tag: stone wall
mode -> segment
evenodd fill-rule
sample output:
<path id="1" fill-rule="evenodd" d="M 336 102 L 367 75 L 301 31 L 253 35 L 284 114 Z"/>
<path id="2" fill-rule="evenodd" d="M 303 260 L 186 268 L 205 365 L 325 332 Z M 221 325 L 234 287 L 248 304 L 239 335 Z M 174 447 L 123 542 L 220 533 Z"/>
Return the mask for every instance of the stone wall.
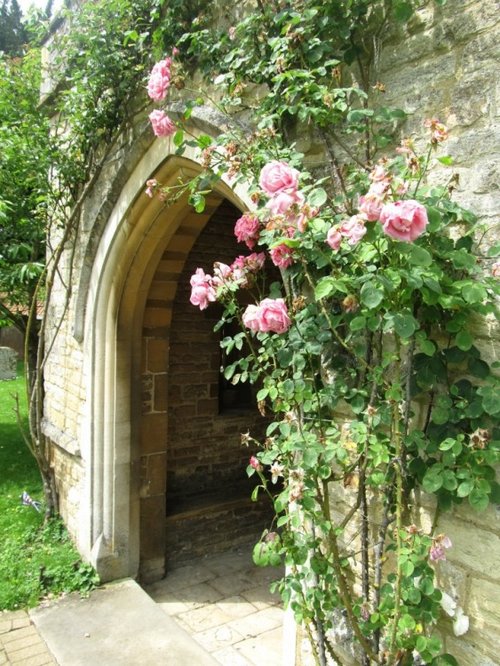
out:
<path id="1" fill-rule="evenodd" d="M 450 129 L 450 138 L 442 150 L 454 158 L 453 172 L 460 176 L 455 199 L 479 215 L 478 223 L 488 227 L 483 250 L 500 237 L 499 218 L 500 154 L 500 84 L 498 65 L 500 53 L 500 5 L 494 0 L 455 0 L 440 8 L 430 2 L 418 13 L 403 41 L 394 39 L 384 50 L 380 62 L 380 77 L 386 86 L 386 103 L 398 105 L 410 114 L 405 130 L 422 136 L 422 121 L 427 117 L 438 117 Z M 440 517 L 436 529 L 450 537 L 453 545 L 447 553 L 447 561 L 436 563 L 437 578 L 470 619 L 470 630 L 460 638 L 454 636 L 450 620 L 443 621 L 441 628 L 446 649 L 464 666 L 492 666 L 499 663 L 500 609 L 500 577 L 498 566 L 500 555 L 500 507 L 491 506 L 485 513 L 477 513 L 465 505 Z M 500 331 L 497 323 L 477 322 L 475 345 L 491 359 L 500 358 Z M 428 529 L 432 525 L 433 507 L 422 497 L 421 524 Z M 437 183 L 449 178 L 450 170 L 442 167 L 430 175 Z M 485 270 L 490 270 L 486 259 Z"/>
<path id="2" fill-rule="evenodd" d="M 58 479 L 63 516 L 85 555 L 92 560 L 92 526 L 100 521 L 94 502 L 110 503 L 92 490 L 92 475 L 101 476 L 116 493 L 110 523 L 120 514 L 121 495 L 113 460 L 119 461 L 131 478 L 122 487 L 141 498 L 140 526 L 145 558 L 159 558 L 164 547 L 167 474 L 172 488 L 182 488 L 192 471 L 198 485 L 210 476 L 215 480 L 225 467 L 224 452 L 218 445 L 227 437 L 234 439 L 233 460 L 245 465 L 248 452 L 240 449 L 236 431 L 246 430 L 239 416 L 218 414 L 215 340 L 202 361 L 193 344 L 208 345 L 212 317 L 191 308 L 188 315 L 186 279 L 195 265 L 203 265 L 203 249 L 176 286 L 190 249 L 222 197 L 211 203 L 206 215 L 181 218 L 179 212 L 162 211 L 159 203 L 146 201 L 143 185 L 176 150 L 167 140 L 154 141 L 143 115 L 138 116 L 128 134 L 123 136 L 85 202 L 71 274 L 69 248 L 59 276 L 75 285 L 67 309 L 64 290 L 59 282 L 47 310 L 51 351 L 46 368 L 45 432 L 54 443 L 53 460 Z M 419 11 L 406 32 L 392 34 L 379 58 L 377 79 L 385 85 L 382 104 L 399 106 L 410 114 L 401 132 L 413 133 L 418 144 L 423 136 L 423 121 L 433 115 L 448 125 L 451 133 L 445 149 L 455 160 L 454 168 L 460 178 L 456 193 L 459 202 L 472 208 L 489 227 L 486 238 L 489 244 L 498 236 L 498 195 L 500 164 L 499 89 L 500 11 L 497 0 L 450 0 L 441 8 L 430 1 Z M 500 527 L 497 507 L 479 515 L 463 507 L 439 518 L 438 530 L 449 535 L 454 544 L 436 570 L 447 590 L 470 617 L 470 631 L 457 639 L 448 621 L 441 626 L 447 649 L 465 666 L 492 666 L 499 663 L 500 600 Z M 113 434 L 113 445 L 103 445 L 104 454 L 95 444 L 93 406 L 116 386 L 112 383 L 130 385 L 129 415 L 123 420 L 118 403 L 115 416 L 103 414 L 103 432 Z M 133 282 L 128 294 L 124 274 L 139 269 L 132 261 L 153 226 L 160 252 L 146 271 L 145 283 Z M 494 359 L 499 353 L 499 332 L 492 323 L 477 322 L 477 345 Z M 322 167 L 323 155 L 310 129 L 298 138 L 310 166 Z M 121 356 L 116 351 L 122 338 L 127 338 L 127 324 L 138 320 L 140 343 Z M 94 380 L 100 366 L 111 362 L 118 363 L 115 375 L 108 374 L 102 385 Z M 105 286 L 111 296 L 106 313 L 91 309 Z M 433 509 L 421 497 L 420 524 L 429 528 Z M 109 258 L 120 236 L 129 255 Z M 439 166 L 430 176 L 440 183 L 448 178 L 449 170 Z M 114 262 L 106 279 L 100 280 L 99 263 Z M 110 331 L 108 341 L 91 354 L 94 337 L 104 337 Z M 188 339 L 183 326 L 193 325 L 195 315 L 199 324 Z M 202 119 L 203 131 L 216 134 L 216 127 Z M 157 230 L 155 219 L 164 215 L 164 230 Z M 137 306 L 128 302 L 137 284 Z M 227 241 L 213 236 L 209 243 L 224 245 Z M 206 265 L 222 255 L 218 246 Z M 173 324 L 171 343 L 168 336 L 177 307 L 179 316 Z M 212 439 L 207 438 L 206 425 L 214 426 Z M 122 546 L 108 546 L 119 558 Z M 62 317 L 62 324 L 55 340 L 51 338 Z M 142 394 L 135 403 L 136 384 Z M 133 367 L 120 372 L 124 361 Z M 196 165 L 195 153 L 185 155 Z M 123 309 L 130 318 L 118 319 Z M 171 238 L 168 230 L 179 225 Z M 347 494 L 338 501 L 351 502 Z M 169 449 L 167 441 L 177 442 Z"/>

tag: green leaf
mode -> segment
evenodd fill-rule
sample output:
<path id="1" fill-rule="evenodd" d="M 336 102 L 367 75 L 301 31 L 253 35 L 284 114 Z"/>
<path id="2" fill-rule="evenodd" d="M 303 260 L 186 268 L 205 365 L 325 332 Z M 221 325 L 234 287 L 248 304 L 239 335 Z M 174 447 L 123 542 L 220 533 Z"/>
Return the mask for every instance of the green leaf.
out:
<path id="1" fill-rule="evenodd" d="M 452 655 L 448 654 L 443 654 L 438 656 L 432 661 L 431 666 L 459 666 L 458 661 Z M 446 0 L 435 0 L 440 4 L 444 4 Z"/>
<path id="2" fill-rule="evenodd" d="M 334 279 L 328 276 L 321 279 L 317 284 L 315 288 L 315 296 L 316 300 L 320 300 L 328 296 L 335 290 Z"/>
<path id="3" fill-rule="evenodd" d="M 490 386 L 483 386 L 478 389 L 478 394 L 482 396 L 482 404 L 484 411 L 491 415 L 495 415 L 500 412 L 500 391 Z"/>
<path id="4" fill-rule="evenodd" d="M 422 486 L 425 492 L 434 493 L 441 488 L 443 484 L 443 480 L 442 471 L 441 467 L 434 466 L 427 470 L 422 482 Z"/>
<path id="5" fill-rule="evenodd" d="M 384 291 L 369 282 L 366 282 L 361 289 L 360 294 L 361 301 L 364 305 L 370 309 L 377 307 L 382 301 L 384 297 Z"/>
<path id="6" fill-rule="evenodd" d="M 181 130 L 177 130 L 174 135 L 173 138 L 174 145 L 178 147 L 183 143 L 184 136 L 184 132 Z"/>
<path id="7" fill-rule="evenodd" d="M 400 251 L 408 256 L 408 259 L 411 265 L 425 267 L 430 266 L 433 262 L 431 254 L 425 249 L 417 245 L 411 244 L 406 245 L 401 245 Z"/>
<path id="8" fill-rule="evenodd" d="M 456 345 L 463 351 L 468 351 L 472 347 L 473 343 L 473 338 L 471 334 L 466 330 L 462 330 L 456 335 L 455 340 Z"/>
<path id="9" fill-rule="evenodd" d="M 408 20 L 413 14 L 413 6 L 411 2 L 400 2 L 394 6 L 394 15 L 397 21 L 404 22 Z"/>
<path id="10" fill-rule="evenodd" d="M 475 283 L 466 285 L 462 288 L 462 295 L 465 301 L 471 304 L 483 302 L 487 297 L 486 289 L 482 285 Z"/>
<path id="11" fill-rule="evenodd" d="M 403 576 L 407 577 L 411 576 L 415 569 L 415 567 L 412 561 L 407 559 L 401 564 L 400 568 L 403 575 Z"/>
<path id="12" fill-rule="evenodd" d="M 468 361 L 468 368 L 471 374 L 475 377 L 482 379 L 486 379 L 490 374 L 490 369 L 488 364 L 480 359 L 470 357 Z"/>
<path id="13" fill-rule="evenodd" d="M 394 326 L 396 333 L 402 338 L 407 338 L 411 337 L 418 327 L 418 323 L 415 319 L 411 314 L 406 314 L 398 313 L 393 317 Z"/>
<path id="14" fill-rule="evenodd" d="M 440 163 L 444 165 L 449 166 L 453 165 L 454 161 L 453 157 L 449 156 L 442 156 L 437 158 Z"/>
<path id="15" fill-rule="evenodd" d="M 351 320 L 350 324 L 349 324 L 351 331 L 355 332 L 364 329 L 366 325 L 366 318 L 363 316 L 357 316 Z"/>
<path id="16" fill-rule="evenodd" d="M 488 494 L 483 492 L 475 487 L 471 492 L 468 498 L 469 503 L 474 510 L 482 511 L 486 509 L 489 503 L 489 499 Z"/>
<path id="17" fill-rule="evenodd" d="M 307 199 L 308 197 L 308 203 L 313 207 L 321 207 L 327 200 L 327 195 L 326 191 L 322 188 L 316 188 L 309 193 Z"/>
<path id="18" fill-rule="evenodd" d="M 467 479 L 460 483 L 457 489 L 457 496 L 461 498 L 467 497 L 470 494 L 474 487 L 474 483 L 473 479 Z"/>

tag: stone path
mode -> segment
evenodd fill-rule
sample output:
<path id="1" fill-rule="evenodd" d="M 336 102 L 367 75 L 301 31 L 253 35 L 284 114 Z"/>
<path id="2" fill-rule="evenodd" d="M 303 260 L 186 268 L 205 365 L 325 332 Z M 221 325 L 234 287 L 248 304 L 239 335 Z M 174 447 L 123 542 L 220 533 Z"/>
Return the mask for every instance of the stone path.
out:
<path id="1" fill-rule="evenodd" d="M 75 594 L 49 602 L 29 611 L 0 612 L 0 665 L 39 666 L 154 666 L 161 664 L 176 666 L 277 666 L 283 663 L 283 628 L 284 616 L 278 596 L 269 593 L 269 583 L 282 575 L 279 570 L 255 567 L 251 559 L 251 546 L 176 568 L 163 580 L 142 589 L 135 581 L 128 579 L 101 587 L 84 600 Z"/>
<path id="2" fill-rule="evenodd" d="M 26 611 L 0 612 L 0 665 L 39 666 L 51 666 L 56 664 L 44 641 L 35 627 Z"/>
<path id="3" fill-rule="evenodd" d="M 200 559 L 192 564 L 172 569 L 165 579 L 145 587 L 148 593 L 166 613 L 172 617 L 222 666 L 278 666 L 282 663 L 283 647 L 283 627 L 284 613 L 280 606 L 279 595 L 270 595 L 269 583 L 282 575 L 280 570 L 256 567 L 251 560 L 251 546 L 239 550 Z"/>

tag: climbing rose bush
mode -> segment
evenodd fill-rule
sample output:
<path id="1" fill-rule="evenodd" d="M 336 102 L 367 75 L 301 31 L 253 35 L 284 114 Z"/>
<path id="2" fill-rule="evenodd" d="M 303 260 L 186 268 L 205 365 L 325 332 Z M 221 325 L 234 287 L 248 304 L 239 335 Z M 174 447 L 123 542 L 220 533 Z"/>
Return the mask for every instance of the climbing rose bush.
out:
<path id="1" fill-rule="evenodd" d="M 253 497 L 264 491 L 271 499 L 276 515 L 252 553 L 258 565 L 286 563 L 286 574 L 276 587 L 307 631 L 318 663 L 326 663 L 326 654 L 340 664 L 338 632 L 351 640 L 359 664 L 455 666 L 455 658 L 445 653 L 435 629 L 444 614 L 452 619 L 455 636 L 468 631 L 468 619 L 458 601 L 439 588 L 439 569 L 455 548 L 444 531 L 422 529 L 411 501 L 415 491 L 434 494 L 439 511 L 465 503 L 478 511 L 500 496 L 494 472 L 500 446 L 498 379 L 474 343 L 473 328 L 476 317 L 495 315 L 499 268 L 476 242 L 475 216 L 453 202 L 454 176 L 442 187 L 429 182 L 430 167 L 451 164 L 451 158 L 437 154 L 449 132 L 435 117 L 425 122 L 429 144 L 421 154 L 408 136 L 391 152 L 387 135 L 362 135 L 360 151 L 352 163 L 340 164 L 332 153 L 332 143 L 325 139 L 326 176 L 306 170 L 303 157 L 276 129 L 287 90 L 304 114 L 315 108 L 314 123 L 320 137 L 338 122 L 331 93 L 312 94 L 300 77 L 288 77 L 285 65 L 268 80 L 270 95 L 256 112 L 262 123 L 250 135 L 231 129 L 216 138 L 186 133 L 180 120 L 173 140 L 180 155 L 186 146 L 198 148 L 204 171 L 192 181 L 169 188 L 148 182 L 147 194 L 171 203 L 186 193 L 195 210 L 203 212 L 206 194 L 224 178 L 233 185 L 244 181 L 253 204 L 235 221 L 234 236 L 250 253 L 197 269 L 191 279 L 191 304 L 203 310 L 216 301 L 223 311 L 217 330 L 229 323 L 238 324 L 239 332 L 220 341 L 228 356 L 237 349 L 239 356 L 222 370 L 227 381 L 253 383 L 260 412 L 269 419 L 265 437 L 260 442 L 247 432 L 241 442 L 253 448 L 246 473 L 259 479 Z M 371 108 L 351 107 L 344 119 L 350 144 L 360 132 L 371 131 L 377 123 L 360 126 L 359 118 L 371 118 Z M 171 74 L 159 66 L 150 89 L 163 103 Z M 229 98 L 247 79 L 231 70 Z M 238 43 L 245 31 L 230 32 L 231 49 L 251 49 Z M 287 23 L 275 44 L 291 39 L 294 32 Z M 382 112 L 392 124 L 401 118 L 400 110 Z M 296 36 L 291 54 L 308 47 Z M 165 116 L 151 114 L 154 132 Z M 185 105 L 187 121 L 198 101 Z M 385 155 L 369 150 L 380 140 Z M 311 77 L 321 76 L 315 59 Z M 246 62 L 246 52 L 232 62 Z"/>

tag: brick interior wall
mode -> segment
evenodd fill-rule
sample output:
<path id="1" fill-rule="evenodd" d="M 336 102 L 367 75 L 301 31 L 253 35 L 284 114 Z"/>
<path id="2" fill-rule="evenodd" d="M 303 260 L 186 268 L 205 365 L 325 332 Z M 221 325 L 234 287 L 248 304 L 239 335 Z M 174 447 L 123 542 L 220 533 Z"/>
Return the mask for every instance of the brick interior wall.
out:
<path id="1" fill-rule="evenodd" d="M 193 213 L 182 226 L 161 259 L 148 294 L 143 330 L 143 355 L 141 445 L 141 560 L 150 563 L 142 569 L 159 567 L 160 552 L 165 549 L 169 563 L 220 550 L 259 537 L 271 517 L 269 501 L 252 503 L 249 498 L 255 482 L 246 476 L 246 467 L 253 450 L 241 444 L 241 433 L 250 431 L 256 438 L 264 437 L 266 421 L 253 406 L 237 404 L 223 408 L 219 392 L 221 357 L 220 334 L 212 331 L 222 310 L 215 303 L 204 312 L 190 304 L 190 277 L 198 266 L 211 274 L 215 260 L 231 263 L 238 254 L 247 254 L 246 246 L 236 243 L 233 224 L 242 213 L 228 202 L 214 202 L 206 217 Z"/>
<path id="2" fill-rule="evenodd" d="M 197 503 L 202 495 L 230 496 L 245 494 L 249 486 L 245 470 L 251 451 L 241 444 L 241 433 L 249 431 L 257 436 L 263 435 L 265 422 L 254 407 L 239 409 L 237 403 L 233 409 L 221 409 L 219 397 L 221 354 L 219 343 L 221 334 L 213 330 L 221 311 L 216 304 L 202 311 L 190 304 L 190 278 L 198 266 L 211 274 L 214 260 L 231 263 L 237 255 L 247 253 L 245 246 L 237 243 L 233 232 L 235 220 L 242 214 L 228 202 L 224 202 L 201 233 L 188 257 L 180 278 L 174 303 L 170 339 L 168 398 L 167 496 L 167 513 L 171 513 L 183 505 Z"/>

